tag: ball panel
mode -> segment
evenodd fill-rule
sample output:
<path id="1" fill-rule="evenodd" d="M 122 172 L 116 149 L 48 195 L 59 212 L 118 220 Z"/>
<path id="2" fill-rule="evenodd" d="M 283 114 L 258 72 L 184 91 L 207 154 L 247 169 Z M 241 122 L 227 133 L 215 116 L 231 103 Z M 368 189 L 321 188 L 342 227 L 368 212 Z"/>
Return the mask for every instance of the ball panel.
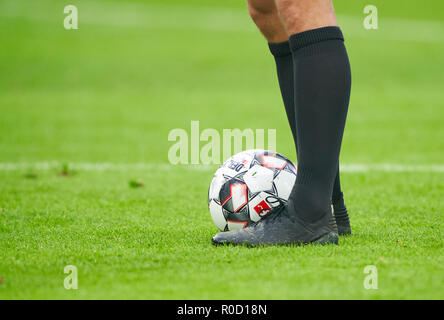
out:
<path id="1" fill-rule="evenodd" d="M 248 206 L 244 206 L 242 209 L 237 212 L 232 213 L 228 213 L 226 214 L 226 218 L 229 230 L 236 230 L 240 228 L 246 227 L 250 222 L 249 210 Z M 236 229 L 232 229 L 232 227 L 234 228 Z"/>
<path id="2" fill-rule="evenodd" d="M 219 193 L 222 186 L 226 181 L 226 180 L 221 173 L 216 172 L 215 176 L 214 176 L 212 181 L 210 185 L 209 192 L 208 197 L 209 195 L 209 200 L 214 199 L 219 199 Z"/>
<path id="3" fill-rule="evenodd" d="M 244 206 L 248 203 L 248 195 L 247 188 L 246 184 L 242 183 L 235 183 L 237 184 L 232 184 L 230 188 L 231 190 L 231 194 L 234 212 L 236 213 L 237 212 Z"/>
<path id="4" fill-rule="evenodd" d="M 250 151 L 246 151 L 237 154 L 232 157 L 223 163 L 220 169 L 223 169 L 226 174 L 231 177 L 233 177 L 239 174 L 240 173 L 247 171 L 250 166 L 251 163 L 254 159 L 254 153 Z"/>
<path id="5" fill-rule="evenodd" d="M 274 208 L 280 205 L 280 200 L 271 194 L 266 192 L 262 192 L 250 200 L 248 205 L 249 209 L 250 219 L 255 222 L 259 220 L 267 214 Z"/>
<path id="6" fill-rule="evenodd" d="M 242 208 L 248 203 L 248 192 L 247 185 L 241 181 L 235 178 L 234 178 L 224 183 L 220 191 L 219 197 L 221 204 L 223 208 L 230 212 L 238 212 Z"/>
<path id="7" fill-rule="evenodd" d="M 213 222 L 217 226 L 220 231 L 224 231 L 227 225 L 227 222 L 223 213 L 222 206 L 218 205 L 214 200 L 210 202 L 209 208 Z"/>
<path id="8" fill-rule="evenodd" d="M 262 162 L 263 166 L 267 168 L 271 168 L 279 170 L 283 170 L 287 163 L 287 161 L 281 158 L 276 157 L 276 155 L 263 155 L 262 158 Z"/>
<path id="9" fill-rule="evenodd" d="M 293 173 L 295 176 L 297 173 L 297 169 L 295 165 L 291 162 L 289 161 L 284 169 L 286 171 Z"/>
<path id="10" fill-rule="evenodd" d="M 272 190 L 273 186 L 273 171 L 269 169 L 263 167 L 259 165 L 255 165 L 246 172 L 243 178 L 247 185 L 249 190 L 253 193 L 256 193 L 261 191 Z"/>
<path id="11" fill-rule="evenodd" d="M 239 230 L 246 227 L 248 225 L 249 221 L 240 221 L 228 220 L 227 223 L 228 228 L 230 231 Z"/>
<path id="12" fill-rule="evenodd" d="M 282 170 L 279 173 L 275 178 L 273 182 L 277 191 L 277 196 L 287 201 L 288 200 L 293 187 L 296 180 L 296 175 L 287 171 Z"/>
<path id="13" fill-rule="evenodd" d="M 239 173 L 236 171 L 226 167 L 220 167 L 216 172 L 217 175 L 219 175 L 226 180 L 230 179 L 234 177 Z"/>

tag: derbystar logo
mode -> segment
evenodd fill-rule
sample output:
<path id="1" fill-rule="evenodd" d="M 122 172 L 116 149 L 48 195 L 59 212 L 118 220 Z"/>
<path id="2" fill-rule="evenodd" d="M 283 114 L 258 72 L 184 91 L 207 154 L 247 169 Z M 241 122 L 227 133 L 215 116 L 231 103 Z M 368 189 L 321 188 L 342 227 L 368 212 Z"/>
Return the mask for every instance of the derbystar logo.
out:
<path id="1" fill-rule="evenodd" d="M 264 200 L 259 203 L 259 204 L 254 207 L 254 209 L 257 213 L 258 215 L 262 216 L 268 213 L 271 209 L 269 205 Z"/>

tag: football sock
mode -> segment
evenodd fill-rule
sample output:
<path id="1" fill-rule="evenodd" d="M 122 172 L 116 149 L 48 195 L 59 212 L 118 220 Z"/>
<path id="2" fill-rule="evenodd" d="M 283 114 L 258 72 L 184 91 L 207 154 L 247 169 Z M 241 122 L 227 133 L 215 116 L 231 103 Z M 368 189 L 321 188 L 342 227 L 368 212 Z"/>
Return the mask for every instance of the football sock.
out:
<path id="1" fill-rule="evenodd" d="M 338 165 L 337 171 L 334 182 L 332 194 L 332 203 L 335 202 L 337 202 L 339 200 L 343 200 L 343 194 L 341 190 L 340 180 L 339 171 L 339 167 Z"/>
<path id="2" fill-rule="evenodd" d="M 348 57 L 344 44 L 343 36 L 339 27 L 332 26 L 315 29 L 292 35 L 289 40 L 293 61 L 294 83 L 294 100 L 296 139 L 298 154 L 298 172 L 296 181 L 290 199 L 288 211 L 307 221 L 316 221 L 331 211 L 331 204 L 334 181 L 337 176 L 340 150 L 347 113 L 351 86 L 351 75 Z"/>
<path id="3" fill-rule="evenodd" d="M 279 85 L 285 108 L 286 113 L 288 120 L 293 136 L 295 143 L 297 149 L 296 122 L 294 106 L 294 83 L 293 79 L 294 75 L 293 68 L 293 59 L 289 43 L 287 40 L 286 42 L 276 43 L 269 43 L 269 48 L 275 59 L 276 66 Z"/>
<path id="4" fill-rule="evenodd" d="M 295 89 L 294 82 L 293 59 L 289 41 L 278 43 L 269 43 L 269 48 L 274 57 L 276 65 L 278 80 L 284 104 L 287 117 L 295 143 L 296 151 L 297 149 L 297 143 L 296 122 L 294 100 Z M 334 184 L 332 196 L 332 202 L 338 202 L 338 200 L 343 199 L 342 194 L 339 175 L 339 166 L 338 168 Z"/>

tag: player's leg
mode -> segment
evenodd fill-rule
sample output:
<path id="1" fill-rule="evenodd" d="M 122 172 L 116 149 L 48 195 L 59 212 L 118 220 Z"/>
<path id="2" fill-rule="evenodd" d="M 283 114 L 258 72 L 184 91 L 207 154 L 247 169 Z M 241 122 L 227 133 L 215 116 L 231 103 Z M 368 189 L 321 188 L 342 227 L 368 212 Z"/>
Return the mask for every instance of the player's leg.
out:
<path id="1" fill-rule="evenodd" d="M 351 235 L 351 228 L 348 211 L 346 206 L 341 188 L 340 180 L 340 176 L 339 165 L 338 167 L 334 183 L 332 195 L 332 203 L 333 211 L 337 225 L 339 235 Z"/>
<path id="2" fill-rule="evenodd" d="M 293 59 L 294 77 L 294 107 L 296 118 L 297 146 L 298 150 L 298 172 L 297 179 L 287 206 L 275 213 L 267 216 L 252 226 L 238 231 L 217 234 L 213 239 L 214 244 L 245 244 L 249 245 L 307 243 L 338 243 L 337 230 L 330 208 L 332 192 L 338 166 L 339 154 L 348 106 L 351 80 L 349 63 L 341 32 L 337 25 L 331 0 L 276 0 L 277 6 L 287 31 L 291 34 L 289 41 Z"/>
<path id="3" fill-rule="evenodd" d="M 288 40 L 289 36 L 279 16 L 276 5 L 274 0 L 247 0 L 248 10 L 251 17 L 254 22 L 265 38 L 269 43 L 277 43 L 284 42 Z"/>
<path id="4" fill-rule="evenodd" d="M 247 0 L 249 12 L 252 19 L 267 41 L 269 46 L 270 52 L 274 55 L 279 84 L 289 124 L 293 135 L 294 141 L 296 141 L 296 122 L 294 108 L 293 66 L 292 55 L 288 40 L 289 36 L 279 16 L 276 5 L 275 0 Z"/>
<path id="5" fill-rule="evenodd" d="M 284 24 L 286 29 L 290 36 L 301 32 L 315 29 L 328 26 L 338 26 L 332 2 L 332 0 L 275 0 L 276 5 L 281 19 Z"/>
<path id="6" fill-rule="evenodd" d="M 341 202 L 342 194 L 339 181 L 338 166 L 339 153 L 348 105 L 350 86 L 350 73 L 347 54 L 343 42 L 342 33 L 338 27 L 332 1 L 328 0 L 276 0 L 277 6 L 283 21 L 290 36 L 289 40 L 293 55 L 295 90 L 295 104 L 298 151 L 298 172 L 301 177 L 294 191 L 292 205 L 307 219 L 315 219 L 324 210 L 311 210 L 307 208 L 325 198 L 326 191 L 322 190 L 323 186 L 330 189 L 334 205 L 338 207 Z M 304 175 L 308 176 L 308 185 L 299 183 L 304 179 Z"/>
<path id="7" fill-rule="evenodd" d="M 290 35 L 298 34 L 305 31 L 314 30 L 311 35 L 319 34 L 315 29 L 321 28 L 327 26 L 337 26 L 337 22 L 334 11 L 333 5 L 331 0 L 314 0 L 310 1 L 304 0 L 275 0 L 279 9 L 280 15 Z M 340 183 L 339 167 L 338 165 L 336 172 L 335 178 L 332 191 L 332 201 L 333 209 L 336 220 L 338 226 L 339 234 L 350 234 L 351 230 L 348 213 L 344 201 Z M 307 35 L 310 36 L 310 31 Z"/>
<path id="8" fill-rule="evenodd" d="M 253 20 L 267 41 L 271 52 L 275 59 L 279 84 L 288 120 L 293 136 L 295 142 L 296 136 L 294 105 L 293 65 L 292 56 L 288 40 L 289 36 L 279 16 L 276 5 L 274 0 L 247 0 L 249 12 Z"/>
<path id="9" fill-rule="evenodd" d="M 289 35 L 283 24 L 278 12 L 275 0 L 247 0 L 249 12 L 253 20 L 268 42 L 270 50 L 275 59 L 279 84 L 287 116 L 295 143 L 297 142 L 296 121 L 294 103 L 294 97 L 293 60 L 288 39 Z M 332 193 L 332 203 L 334 212 L 340 235 L 351 233 L 350 223 L 341 188 L 339 174 L 339 167 L 338 167 Z M 314 18 L 310 20 L 318 25 L 323 24 Z M 283 18 L 287 18 L 284 13 Z M 336 23 L 335 20 L 330 23 Z M 325 18 L 321 17 L 321 21 Z"/>

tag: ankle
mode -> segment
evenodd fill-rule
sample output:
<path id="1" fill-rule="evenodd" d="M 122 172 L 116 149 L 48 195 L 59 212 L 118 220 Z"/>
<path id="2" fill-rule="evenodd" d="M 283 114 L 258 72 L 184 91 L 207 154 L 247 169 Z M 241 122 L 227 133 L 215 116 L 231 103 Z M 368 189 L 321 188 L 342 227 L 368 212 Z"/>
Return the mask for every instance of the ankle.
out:
<path id="1" fill-rule="evenodd" d="M 315 188 L 314 186 L 300 185 L 296 185 L 289 199 L 288 205 L 289 209 L 289 213 L 293 214 L 301 218 L 306 221 L 316 221 L 323 218 L 327 215 L 331 214 L 331 202 L 329 197 L 325 197 L 322 193 L 319 192 L 321 188 Z"/>
<path id="2" fill-rule="evenodd" d="M 332 205 L 335 212 L 338 211 L 342 210 L 346 208 L 345 203 L 342 192 L 340 192 L 336 197 L 332 198 Z"/>

